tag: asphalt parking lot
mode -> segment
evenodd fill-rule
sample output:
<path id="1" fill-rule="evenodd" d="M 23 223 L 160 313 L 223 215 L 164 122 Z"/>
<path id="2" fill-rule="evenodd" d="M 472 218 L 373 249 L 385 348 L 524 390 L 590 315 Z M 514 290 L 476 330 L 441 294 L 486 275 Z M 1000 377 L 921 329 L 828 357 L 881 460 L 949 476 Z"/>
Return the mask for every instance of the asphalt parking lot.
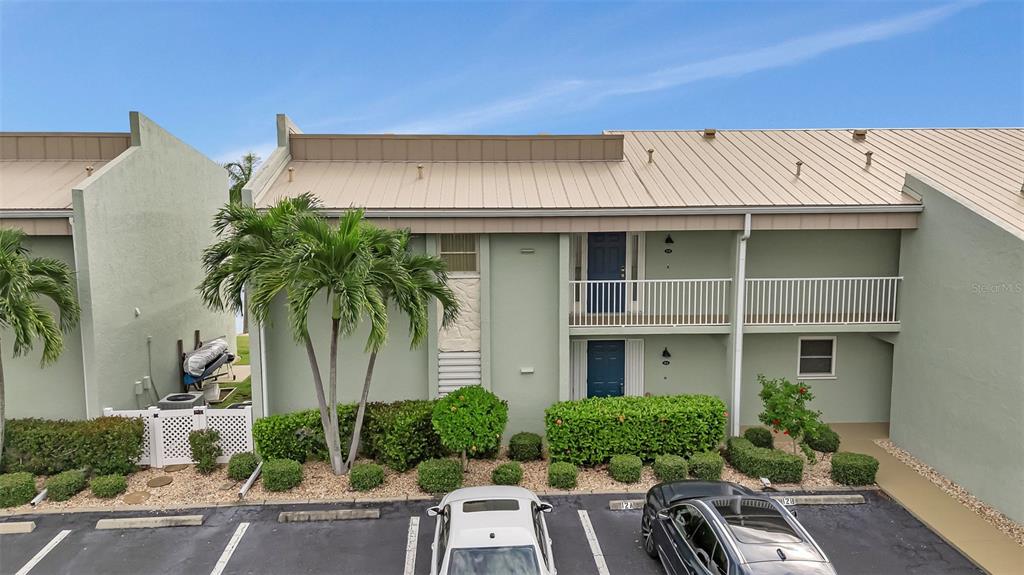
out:
<path id="1" fill-rule="evenodd" d="M 206 573 L 230 575 L 251 574 L 428 574 L 434 520 L 424 513 L 430 502 L 419 501 L 361 506 L 380 508 L 380 519 L 278 524 L 278 512 L 305 509 L 327 509 L 331 506 L 247 506 L 190 510 L 179 513 L 204 515 L 203 526 L 150 529 L 96 530 L 96 520 L 113 514 L 77 514 L 4 517 L 0 521 L 35 521 L 38 527 L 30 534 L 0 535 L 0 574 L 137 574 Z M 808 528 L 842 574 L 943 574 L 982 573 L 978 568 L 883 494 L 867 491 L 865 505 L 798 506 L 798 519 Z M 555 564 L 561 574 L 599 574 L 596 558 L 583 525 L 588 519 L 610 575 L 660 574 L 660 566 L 644 554 L 639 541 L 639 511 L 610 511 L 608 500 L 627 498 L 621 495 L 591 495 L 547 498 L 555 507 L 547 518 L 553 541 Z M 154 513 L 115 514 L 120 517 L 158 515 Z M 415 537 L 415 557 L 407 548 Z"/>

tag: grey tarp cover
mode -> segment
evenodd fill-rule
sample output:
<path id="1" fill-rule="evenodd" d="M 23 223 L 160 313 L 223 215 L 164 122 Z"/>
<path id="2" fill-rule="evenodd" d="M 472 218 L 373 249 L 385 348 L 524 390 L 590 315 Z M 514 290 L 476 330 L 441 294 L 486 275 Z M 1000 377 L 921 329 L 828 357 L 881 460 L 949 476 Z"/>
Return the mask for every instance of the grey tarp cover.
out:
<path id="1" fill-rule="evenodd" d="M 223 339 L 215 339 L 204 344 L 197 350 L 186 357 L 183 365 L 185 372 L 194 377 L 198 377 L 202 376 L 207 365 L 211 363 L 228 350 L 228 343 Z"/>

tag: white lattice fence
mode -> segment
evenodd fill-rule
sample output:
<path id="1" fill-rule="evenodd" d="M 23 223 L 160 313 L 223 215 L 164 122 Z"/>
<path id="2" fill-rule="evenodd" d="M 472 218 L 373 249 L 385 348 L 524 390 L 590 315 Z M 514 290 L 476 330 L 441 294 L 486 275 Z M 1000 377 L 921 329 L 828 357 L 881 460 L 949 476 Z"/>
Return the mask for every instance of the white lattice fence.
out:
<path id="1" fill-rule="evenodd" d="M 252 410 L 249 406 L 239 409 L 209 409 L 204 407 L 178 410 L 161 410 L 154 407 L 147 410 L 130 410 L 116 411 L 110 408 L 104 409 L 104 416 L 141 417 L 145 424 L 143 452 L 138 463 L 158 468 L 173 464 L 193 463 L 188 437 L 193 430 L 216 429 L 220 435 L 219 442 L 224 454 L 217 461 L 224 464 L 235 453 L 253 451 L 252 424 Z"/>

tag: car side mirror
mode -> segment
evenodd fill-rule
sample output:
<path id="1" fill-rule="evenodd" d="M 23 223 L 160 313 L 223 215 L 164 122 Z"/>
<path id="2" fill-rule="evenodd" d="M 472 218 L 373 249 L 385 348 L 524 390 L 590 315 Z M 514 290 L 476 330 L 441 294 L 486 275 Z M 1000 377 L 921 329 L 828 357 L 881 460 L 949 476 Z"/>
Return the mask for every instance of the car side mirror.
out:
<path id="1" fill-rule="evenodd" d="M 433 517 L 437 516 L 441 514 L 441 510 L 440 506 L 434 506 L 427 509 L 427 515 L 431 517 Z"/>
<path id="2" fill-rule="evenodd" d="M 670 520 L 671 518 L 667 512 L 663 510 L 657 513 L 657 517 L 659 520 L 666 521 Z"/>
<path id="3" fill-rule="evenodd" d="M 538 510 L 544 513 L 548 513 L 552 511 L 553 507 L 550 503 L 542 502 L 538 504 Z"/>
<path id="4" fill-rule="evenodd" d="M 796 509 L 790 509 L 789 511 L 791 515 L 795 518 L 797 517 L 798 513 Z"/>

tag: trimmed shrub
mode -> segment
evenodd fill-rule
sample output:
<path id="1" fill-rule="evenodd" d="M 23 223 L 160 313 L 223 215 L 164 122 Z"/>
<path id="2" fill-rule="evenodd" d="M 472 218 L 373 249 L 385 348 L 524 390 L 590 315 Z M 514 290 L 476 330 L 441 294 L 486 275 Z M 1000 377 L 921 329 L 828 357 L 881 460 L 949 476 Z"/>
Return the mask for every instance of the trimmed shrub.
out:
<path id="1" fill-rule="evenodd" d="M 99 498 L 108 499 L 116 497 L 127 490 L 127 482 L 125 476 L 118 474 L 109 474 L 95 477 L 89 482 L 90 489 L 93 495 Z"/>
<path id="2" fill-rule="evenodd" d="M 656 456 L 653 465 L 653 470 L 657 478 L 661 481 L 675 481 L 687 479 L 688 467 L 685 458 L 677 455 L 667 454 Z"/>
<path id="3" fill-rule="evenodd" d="M 529 432 L 520 432 L 511 437 L 509 443 L 509 458 L 516 461 L 527 461 L 538 460 L 542 458 L 542 437 L 537 434 Z"/>
<path id="4" fill-rule="evenodd" d="M 757 447 L 770 449 L 774 448 L 774 442 L 772 432 L 766 428 L 762 427 L 751 427 L 744 431 L 743 436 L 745 438 Z"/>
<path id="5" fill-rule="evenodd" d="M 421 462 L 417 467 L 417 483 L 424 492 L 431 493 L 444 493 L 452 491 L 461 487 L 463 480 L 463 473 L 461 463 L 453 459 L 432 459 Z"/>
<path id="6" fill-rule="evenodd" d="M 724 436 L 726 423 L 726 406 L 720 398 L 708 395 L 679 395 L 673 396 L 591 398 L 556 403 L 547 409 L 545 418 L 549 455 L 553 461 L 565 461 L 581 465 L 596 465 L 609 460 L 613 455 L 622 454 L 636 455 L 645 460 L 650 460 L 663 453 L 690 454 L 716 448 Z"/>
<path id="7" fill-rule="evenodd" d="M 303 470 L 302 465 L 298 461 L 287 459 L 271 459 L 264 461 L 263 466 L 261 471 L 262 483 L 265 489 L 272 492 L 285 491 L 294 487 L 300 484 L 303 478 Z"/>
<path id="8" fill-rule="evenodd" d="M 358 491 L 366 491 L 374 488 L 384 483 L 384 471 L 383 467 L 375 463 L 364 463 L 362 464 L 354 465 L 349 472 L 349 482 L 351 487 Z"/>
<path id="9" fill-rule="evenodd" d="M 191 431 L 188 437 L 192 458 L 198 471 L 203 474 L 207 474 L 211 473 L 216 469 L 217 465 L 216 459 L 222 455 L 223 451 L 218 442 L 220 437 L 218 431 L 214 429 L 208 429 L 204 430 Z"/>
<path id="10" fill-rule="evenodd" d="M 519 485 L 522 479 L 523 474 L 521 466 L 517 461 L 511 461 L 499 465 L 493 470 L 491 478 L 494 485 Z"/>
<path id="11" fill-rule="evenodd" d="M 478 385 L 461 388 L 436 401 L 432 418 L 433 427 L 440 437 L 442 445 L 453 452 L 461 453 L 465 456 L 486 456 L 496 451 L 507 422 L 508 410 L 507 403 Z"/>
<path id="12" fill-rule="evenodd" d="M 253 437 L 257 452 L 264 460 L 277 459 L 290 459 L 301 463 L 309 459 L 328 460 L 329 456 L 319 411 L 315 409 L 265 417 L 253 422 Z M 356 404 L 339 404 L 337 408 L 339 416 L 339 434 L 341 441 L 342 456 L 346 457 L 350 442 L 355 419 Z"/>
<path id="13" fill-rule="evenodd" d="M 771 449 L 756 447 L 747 439 L 740 437 L 730 437 L 727 442 L 727 453 L 731 464 L 739 471 L 749 476 L 756 478 L 764 477 L 775 483 L 797 483 L 802 480 L 803 468 L 803 459 L 798 456 Z"/>
<path id="14" fill-rule="evenodd" d="M 15 419 L 5 422 L 5 443 L 0 467 L 9 472 L 25 471 L 35 475 L 54 475 L 63 471 L 85 469 L 98 474 L 120 473 L 125 474 L 134 472 L 143 447 L 144 424 L 141 418 L 102 417 L 93 419 L 77 421 L 30 419 Z"/>
<path id="15" fill-rule="evenodd" d="M 845 485 L 866 485 L 874 483 L 879 464 L 878 460 L 871 456 L 864 454 L 849 452 L 838 452 L 832 457 L 831 477 L 835 482 Z"/>
<path id="16" fill-rule="evenodd" d="M 0 507 L 12 507 L 29 503 L 36 495 L 35 481 L 31 473 L 25 472 L 17 472 L 0 475 Z"/>
<path id="17" fill-rule="evenodd" d="M 827 424 L 819 423 L 808 430 L 805 434 L 804 441 L 811 449 L 821 452 L 833 453 L 839 450 L 840 438 L 838 434 L 830 428 Z"/>
<path id="18" fill-rule="evenodd" d="M 228 463 L 228 478 L 238 481 L 243 481 L 248 479 L 258 466 L 259 460 L 256 455 L 250 452 L 237 453 L 231 456 Z"/>
<path id="19" fill-rule="evenodd" d="M 578 468 L 573 464 L 566 462 L 554 462 L 549 465 L 548 472 L 548 486 L 560 489 L 571 489 L 576 487 L 577 483 Z"/>
<path id="20" fill-rule="evenodd" d="M 47 499 L 54 501 L 66 501 L 84 489 L 87 483 L 85 473 L 79 470 L 68 470 L 48 478 L 46 482 L 47 495 Z"/>
<path id="21" fill-rule="evenodd" d="M 387 403 L 369 403 L 367 407 L 362 434 L 363 440 L 362 448 L 367 455 L 397 471 L 407 471 L 423 460 L 445 456 L 446 452 L 432 422 L 434 401 L 422 400 L 412 400 Z"/>
<path id="22" fill-rule="evenodd" d="M 689 470 L 692 476 L 698 479 L 708 481 L 717 481 L 721 479 L 721 475 L 724 468 L 724 461 L 720 454 L 714 451 L 708 451 L 694 454 L 689 458 Z"/>
<path id="23" fill-rule="evenodd" d="M 638 457 L 634 455 L 616 455 L 611 458 L 608 468 L 609 473 L 613 479 L 620 482 L 627 483 L 639 482 L 643 465 L 642 460 Z"/>

